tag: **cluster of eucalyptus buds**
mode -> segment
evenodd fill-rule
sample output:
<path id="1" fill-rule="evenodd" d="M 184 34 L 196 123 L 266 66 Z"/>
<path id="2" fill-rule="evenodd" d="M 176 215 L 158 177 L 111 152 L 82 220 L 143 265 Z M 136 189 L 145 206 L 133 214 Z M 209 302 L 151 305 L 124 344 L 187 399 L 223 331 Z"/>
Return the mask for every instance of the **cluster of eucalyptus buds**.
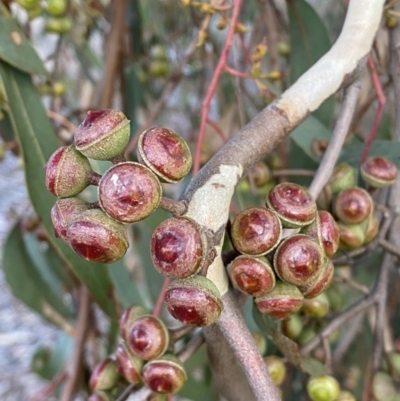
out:
<path id="1" fill-rule="evenodd" d="M 61 147 L 51 156 L 46 166 L 46 185 L 49 191 L 59 198 L 51 211 L 55 235 L 66 243 L 78 254 L 89 261 L 105 263 L 114 263 L 124 256 L 129 246 L 126 225 L 143 220 L 155 211 L 162 201 L 162 187 L 160 182 L 176 183 L 182 180 L 191 168 L 192 160 L 189 147 L 181 136 L 168 128 L 150 128 L 141 134 L 138 141 L 138 163 L 124 160 L 123 153 L 129 140 L 129 121 L 122 112 L 114 110 L 89 111 L 76 131 L 74 145 Z M 205 263 L 209 248 L 207 239 L 202 228 L 188 216 L 176 215 L 161 223 L 155 230 L 150 240 L 150 253 L 155 268 L 163 275 L 173 279 L 165 294 L 165 302 L 168 310 L 175 318 L 186 324 L 201 326 L 212 324 L 217 320 L 222 310 L 221 296 L 214 283 L 199 273 Z M 88 203 L 77 196 L 90 184 L 98 186 L 98 202 Z M 109 160 L 114 164 L 101 176 L 92 170 L 89 158 L 96 160 Z"/>
<path id="2" fill-rule="evenodd" d="M 166 326 L 164 322 L 150 313 L 140 306 L 132 306 L 123 312 L 119 321 L 119 332 L 121 340 L 113 356 L 104 360 L 95 367 L 91 375 L 90 384 L 92 394 L 89 400 L 94 401 L 113 401 L 113 393 L 117 388 L 119 382 L 137 385 L 142 384 L 157 394 L 174 394 L 182 388 L 187 379 L 187 374 L 182 362 L 174 353 L 174 343 L 176 339 L 173 334 Z"/>

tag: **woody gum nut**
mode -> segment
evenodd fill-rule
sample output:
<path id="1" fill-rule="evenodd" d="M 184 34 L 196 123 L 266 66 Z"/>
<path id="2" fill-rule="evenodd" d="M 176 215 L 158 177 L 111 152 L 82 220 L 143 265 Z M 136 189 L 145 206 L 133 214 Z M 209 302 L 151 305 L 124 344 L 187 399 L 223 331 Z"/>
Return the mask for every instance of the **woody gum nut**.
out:
<path id="1" fill-rule="evenodd" d="M 116 351 L 117 371 L 121 376 L 125 377 L 128 382 L 135 384 L 141 382 L 141 371 L 143 362 L 138 358 L 133 355 L 129 349 L 126 343 L 123 343 L 118 346 Z"/>
<path id="2" fill-rule="evenodd" d="M 183 386 L 187 379 L 187 375 L 183 365 L 177 357 L 168 354 L 158 359 L 148 362 L 143 368 L 142 374 L 145 385 L 154 392 L 164 394 L 173 394 L 179 391 Z"/>
<path id="3" fill-rule="evenodd" d="M 265 208 L 257 208 L 255 207 L 246 209 L 239 213 L 235 218 L 232 224 L 231 234 L 233 243 L 236 249 L 243 254 L 256 256 L 265 255 L 274 249 L 278 244 L 281 239 L 282 233 L 282 226 L 277 214 L 274 212 Z"/>
<path id="4" fill-rule="evenodd" d="M 167 309 L 172 316 L 183 323 L 188 325 L 205 326 L 211 325 L 217 321 L 222 311 L 223 307 L 220 294 L 216 286 L 206 277 L 198 275 L 183 279 L 178 279 L 172 282 L 167 289 L 165 296 L 165 301 Z"/>
<path id="5" fill-rule="evenodd" d="M 275 186 L 269 193 L 267 196 L 266 201 L 268 207 L 276 212 L 281 220 L 283 226 L 291 228 L 302 227 L 311 223 L 315 217 L 317 209 L 316 204 L 310 193 L 303 187 L 293 183 L 285 182 Z"/>
<path id="6" fill-rule="evenodd" d="M 318 276 L 310 283 L 306 285 L 299 286 L 300 291 L 301 291 L 305 298 L 314 298 L 325 291 L 330 285 L 332 281 L 334 273 L 334 266 L 331 260 L 327 259 L 325 265 Z"/>
<path id="7" fill-rule="evenodd" d="M 122 155 L 129 141 L 130 129 L 129 121 L 123 113 L 119 111 L 110 109 L 104 110 L 89 110 L 85 119 L 78 127 L 75 134 L 75 145 L 77 149 L 87 157 L 97 160 L 111 160 L 116 157 Z"/>
<path id="8" fill-rule="evenodd" d="M 335 167 L 329 182 L 333 194 L 338 193 L 348 188 L 353 188 L 356 184 L 356 173 L 355 169 L 346 163 L 342 163 Z"/>
<path id="9" fill-rule="evenodd" d="M 302 233 L 306 234 L 317 240 L 321 246 L 324 250 L 326 255 L 329 257 L 333 256 L 336 252 L 338 248 L 340 240 L 340 233 L 339 228 L 336 222 L 333 217 L 329 212 L 325 211 L 318 211 L 315 219 L 310 225 L 303 228 Z"/>
<path id="10" fill-rule="evenodd" d="M 54 233 L 56 237 L 61 239 L 65 242 L 67 242 L 67 230 L 72 221 L 85 211 L 89 209 L 90 205 L 86 202 L 76 197 L 71 197 L 73 198 L 58 199 L 54 206 L 52 207 L 51 212 L 51 218 L 53 225 L 54 229 Z"/>
<path id="11" fill-rule="evenodd" d="M 277 319 L 282 319 L 299 310 L 303 302 L 304 298 L 299 289 L 295 286 L 281 281 L 277 281 L 275 287 L 268 293 L 260 297 L 255 298 L 256 304 L 261 313 L 269 315 Z"/>
<path id="12" fill-rule="evenodd" d="M 325 263 L 325 258 L 323 250 L 317 242 L 309 236 L 304 234 L 296 234 L 283 240 L 277 249 L 274 256 L 274 267 L 275 271 L 280 278 L 288 283 L 298 286 L 302 285 L 306 285 L 311 282 L 318 276 Z"/>
<path id="13" fill-rule="evenodd" d="M 253 296 L 260 296 L 270 291 L 275 285 L 275 275 L 272 268 L 266 259 L 242 255 L 236 258 L 232 263 L 230 270 L 230 277 L 235 287 L 247 294 Z"/>
<path id="14" fill-rule="evenodd" d="M 332 376 L 324 375 L 326 376 L 315 377 L 309 380 L 307 387 L 307 392 L 312 401 L 334 401 L 338 396 L 340 391 L 340 387 L 336 379 Z"/>
<path id="15" fill-rule="evenodd" d="M 363 163 L 360 169 L 361 175 L 363 179 L 367 185 L 373 188 L 385 188 L 393 184 L 397 177 L 398 171 L 396 166 L 389 160 L 385 158 L 381 157 L 370 157 Z"/>
<path id="16" fill-rule="evenodd" d="M 141 306 L 135 305 L 132 306 L 124 310 L 119 320 L 119 329 L 121 338 L 126 341 L 128 336 L 128 333 L 129 329 L 134 321 L 141 316 L 148 314 L 147 310 Z"/>
<path id="17" fill-rule="evenodd" d="M 89 384 L 92 391 L 107 390 L 113 388 L 116 384 L 118 379 L 118 375 L 116 367 L 116 362 L 109 358 L 108 358 L 96 365 L 91 375 Z"/>
<path id="18" fill-rule="evenodd" d="M 54 195 L 60 198 L 72 197 L 79 194 L 82 191 L 90 184 L 89 179 L 89 175 L 92 171 L 91 166 L 87 158 L 76 150 L 73 146 L 63 146 L 54 152 L 49 159 L 45 167 L 45 181 L 47 189 Z"/>
<path id="19" fill-rule="evenodd" d="M 138 159 L 145 164 L 166 182 L 175 183 L 181 181 L 187 174 L 190 170 L 192 165 L 192 159 L 189 147 L 183 138 L 175 132 L 167 128 L 159 127 L 154 127 L 145 131 L 140 135 L 138 143 Z"/>
<path id="20" fill-rule="evenodd" d="M 338 218 L 343 222 L 349 224 L 355 224 L 362 223 L 370 217 L 373 210 L 373 202 L 371 197 L 368 192 L 361 188 L 357 187 L 349 188 L 339 193 L 335 203 L 335 212 Z"/>
<path id="21" fill-rule="evenodd" d="M 150 253 L 153 264 L 157 271 L 166 276 L 176 278 L 184 278 L 192 275 L 198 272 L 206 255 L 207 243 L 205 236 L 200 227 L 191 219 L 184 217 L 173 217 L 162 222 L 153 232 L 150 242 Z"/>
<path id="22" fill-rule="evenodd" d="M 158 206 L 161 199 L 162 190 L 160 182 L 153 172 L 146 167 L 138 163 L 130 162 L 124 162 L 115 165 L 105 172 L 99 183 L 98 190 L 99 203 L 104 212 L 114 219 L 121 222 L 128 223 L 133 223 L 144 219 L 154 212 Z"/>
<path id="23" fill-rule="evenodd" d="M 86 259 L 94 262 L 111 263 L 115 262 L 123 257 L 129 245 L 127 236 L 126 229 L 123 225 L 110 218 L 102 211 L 98 209 L 90 209 L 80 214 L 69 227 L 67 231 L 67 240 L 70 245 L 77 254 Z"/>
<path id="24" fill-rule="evenodd" d="M 149 360 L 157 358 L 164 354 L 169 344 L 169 333 L 167 328 L 163 322 L 155 316 L 149 315 L 145 315 L 136 319 L 129 328 L 127 341 L 132 352 L 138 358 L 145 360 Z"/>
<path id="25" fill-rule="evenodd" d="M 285 364 L 281 358 L 274 356 L 269 356 L 264 359 L 264 360 L 266 364 L 267 368 L 272 380 L 276 386 L 280 386 L 283 382 L 286 376 L 286 368 Z"/>

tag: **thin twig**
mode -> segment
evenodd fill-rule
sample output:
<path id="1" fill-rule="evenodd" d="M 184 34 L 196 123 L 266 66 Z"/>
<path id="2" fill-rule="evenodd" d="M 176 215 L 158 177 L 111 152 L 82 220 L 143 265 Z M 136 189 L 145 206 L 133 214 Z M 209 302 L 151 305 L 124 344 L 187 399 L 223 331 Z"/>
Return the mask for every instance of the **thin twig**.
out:
<path id="1" fill-rule="evenodd" d="M 398 258 L 400 258 L 400 252 L 399 248 L 388 241 L 382 238 L 379 238 L 378 243 L 381 247 L 390 253 Z"/>
<path id="2" fill-rule="evenodd" d="M 175 216 L 179 216 L 183 215 L 186 211 L 187 210 L 187 206 L 185 202 L 181 201 L 177 201 L 169 198 L 163 197 L 162 197 L 159 204 L 159 207 L 171 213 Z"/>
<path id="3" fill-rule="evenodd" d="M 53 378 L 51 382 L 38 392 L 32 397 L 31 397 L 30 401 L 44 401 L 48 399 L 55 391 L 66 378 L 68 373 L 64 370 L 62 370 L 58 375 Z"/>
<path id="4" fill-rule="evenodd" d="M 338 158 L 349 129 L 353 116 L 359 93 L 360 87 L 359 81 L 356 80 L 344 90 L 344 98 L 339 117 L 337 121 L 327 148 L 309 189 L 314 198 L 317 198 L 320 192 L 327 183 L 332 174 L 333 170 Z"/>
<path id="5" fill-rule="evenodd" d="M 242 0 L 234 0 L 234 6 L 231 20 L 224 47 L 221 53 L 220 58 L 216 67 L 202 107 L 201 119 L 196 150 L 193 167 L 193 175 L 196 175 L 199 170 L 200 166 L 201 153 L 209 111 L 212 99 L 217 87 L 220 76 L 223 71 L 226 64 L 229 53 L 233 40 L 242 2 Z"/>
<path id="6" fill-rule="evenodd" d="M 273 170 L 271 173 L 273 177 L 292 176 L 304 176 L 313 177 L 316 173 L 317 172 L 313 170 L 301 169 L 279 169 L 277 170 Z"/>
<path id="7" fill-rule="evenodd" d="M 174 329 L 170 329 L 169 331 L 170 333 L 170 337 L 173 342 L 175 342 L 179 340 L 186 335 L 191 332 L 197 327 L 194 326 L 186 325 Z"/>
<path id="8" fill-rule="evenodd" d="M 166 290 L 171 281 L 170 277 L 165 277 L 162 287 L 160 290 L 160 294 L 159 295 L 155 306 L 153 311 L 153 315 L 157 317 L 160 315 L 164 301 L 164 298 Z"/>
<path id="9" fill-rule="evenodd" d="M 107 60 L 104 76 L 104 84 L 102 96 L 100 103 L 100 108 L 105 109 L 111 107 L 114 94 L 115 78 L 118 71 L 121 60 L 122 48 L 124 42 L 123 38 L 125 30 L 126 12 L 126 8 L 127 0 L 121 0 L 111 3 L 115 5 L 113 8 L 114 14 L 111 26 L 111 30 L 109 35 L 106 55 L 107 53 L 106 62 Z"/>
<path id="10" fill-rule="evenodd" d="M 183 350 L 180 351 L 177 355 L 177 356 L 183 363 L 187 361 L 200 347 L 204 342 L 204 338 L 203 333 L 204 332 L 200 331 L 190 340 Z"/>
<path id="11" fill-rule="evenodd" d="M 76 128 L 76 127 L 73 123 L 63 116 L 56 112 L 51 110 L 47 110 L 47 116 L 51 119 L 58 122 L 59 123 L 66 128 L 69 132 L 73 134 L 75 132 Z"/>
<path id="12" fill-rule="evenodd" d="M 64 390 L 61 397 L 61 401 L 72 401 L 77 387 L 81 372 L 83 352 L 85 342 L 88 331 L 91 300 L 90 294 L 87 288 L 83 284 L 80 288 L 79 307 L 79 312 L 77 326 L 77 333 L 73 353 L 68 369 L 68 377 L 65 384 Z"/>
<path id="13" fill-rule="evenodd" d="M 340 276 L 337 276 L 333 277 L 333 282 L 339 283 L 342 284 L 347 284 L 348 286 L 353 288 L 365 295 L 369 294 L 369 288 L 355 281 L 345 277 Z"/>

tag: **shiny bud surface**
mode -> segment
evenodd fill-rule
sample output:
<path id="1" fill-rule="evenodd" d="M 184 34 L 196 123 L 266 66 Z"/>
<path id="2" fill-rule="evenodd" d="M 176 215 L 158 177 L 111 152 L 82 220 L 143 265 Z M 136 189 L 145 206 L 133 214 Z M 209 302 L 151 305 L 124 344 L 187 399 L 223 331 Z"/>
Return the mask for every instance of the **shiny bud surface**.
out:
<path id="1" fill-rule="evenodd" d="M 158 359 L 148 362 L 143 368 L 142 375 L 143 373 L 143 381 L 148 388 L 157 393 L 164 394 L 173 394 L 179 391 L 183 386 L 187 379 L 187 375 L 183 365 L 178 358 L 169 354 Z"/>
<path id="2" fill-rule="evenodd" d="M 79 152 L 72 146 L 63 146 L 55 151 L 49 159 L 45 168 L 45 181 L 47 189 L 54 195 L 60 198 L 72 197 L 79 194 L 82 191 L 90 184 L 88 177 L 92 171 L 91 166 L 87 158 Z"/>
<path id="3" fill-rule="evenodd" d="M 124 223 L 133 223 L 144 219 L 154 212 L 160 203 L 162 191 L 161 185 L 154 173 L 144 166 L 138 163 L 130 162 L 124 162 L 113 166 L 105 172 L 99 183 L 98 190 L 98 196 L 100 205 L 104 212 L 114 219 Z"/>
<path id="4" fill-rule="evenodd" d="M 188 325 L 207 326 L 216 322 L 222 312 L 223 306 L 220 293 L 214 283 L 205 277 L 200 275 L 182 279 L 178 279 L 172 282 L 167 289 L 165 296 L 165 301 L 167 309 L 172 316 L 183 323 Z"/>
<path id="5" fill-rule="evenodd" d="M 282 319 L 299 310 L 303 302 L 304 297 L 296 286 L 281 281 L 277 281 L 275 287 L 268 293 L 255 299 L 256 304 L 261 313 L 267 314 L 277 319 Z"/>
<path id="6" fill-rule="evenodd" d="M 128 331 L 127 341 L 132 352 L 138 358 L 145 360 L 149 360 L 157 358 L 164 354 L 167 349 L 169 342 L 169 333 L 167 328 L 163 322 L 155 316 L 149 315 L 143 315 L 145 316 L 138 317 L 131 325 Z"/>
<path id="7" fill-rule="evenodd" d="M 191 168 L 192 164 L 192 159 L 189 147 L 184 139 L 175 132 L 167 128 L 159 127 L 154 127 L 145 131 L 140 135 L 138 143 L 138 158 L 166 182 L 175 183 L 180 181 L 187 175 Z"/>
<path id="8" fill-rule="evenodd" d="M 231 234 L 233 243 L 236 249 L 240 252 L 247 255 L 257 256 L 264 255 L 272 251 L 278 244 L 282 235 L 282 225 L 276 213 L 265 208 L 258 208 L 254 207 L 243 210 L 236 216 L 232 224 Z"/>
<path id="9" fill-rule="evenodd" d="M 141 316 L 149 314 L 147 310 L 141 306 L 135 305 L 132 306 L 124 310 L 119 320 L 119 329 L 121 338 L 126 341 L 128 337 L 128 331 L 134 321 Z"/>
<path id="10" fill-rule="evenodd" d="M 129 141 L 130 128 L 129 121 L 121 111 L 109 109 L 103 110 L 89 110 L 85 119 L 78 127 L 75 134 L 75 146 L 79 151 L 88 157 L 97 160 L 110 160 L 122 154 Z"/>
<path id="11" fill-rule="evenodd" d="M 68 228 L 66 237 L 68 242 L 75 252 L 85 259 L 95 262 L 110 263 L 115 262 L 123 257 L 129 245 L 127 236 L 126 229 L 123 225 L 110 218 L 102 211 L 98 209 L 89 209 L 78 216 Z"/>
<path id="12" fill-rule="evenodd" d="M 295 234 L 283 240 L 276 251 L 274 258 L 274 267 L 275 271 L 280 278 L 288 283 L 298 286 L 302 285 L 306 285 L 318 276 L 325 264 L 325 257 L 322 249 L 316 241 L 308 235 L 300 234 Z"/>
<path id="13" fill-rule="evenodd" d="M 330 259 L 326 259 L 325 264 L 318 276 L 308 284 L 299 286 L 300 291 L 301 291 L 305 298 L 314 298 L 328 289 L 332 281 L 334 273 L 334 265 Z"/>
<path id="14" fill-rule="evenodd" d="M 393 184 L 396 179 L 398 174 L 398 170 L 396 166 L 389 160 L 383 157 L 377 157 L 369 157 L 362 165 L 360 169 L 361 175 L 363 179 L 367 185 L 373 188 L 385 188 Z"/>
<path id="15" fill-rule="evenodd" d="M 138 358 L 133 355 L 129 349 L 126 343 L 123 343 L 118 346 L 116 351 L 117 371 L 120 375 L 124 377 L 130 383 L 135 384 L 141 382 L 141 371 L 143 362 Z"/>
<path id="16" fill-rule="evenodd" d="M 150 253 L 153 264 L 157 271 L 166 276 L 176 278 L 184 278 L 192 275 L 199 271 L 206 254 L 206 239 L 200 227 L 191 219 L 184 217 L 172 217 L 161 223 L 154 231 L 151 237 L 150 244 Z"/>
<path id="17" fill-rule="evenodd" d="M 338 218 L 343 222 L 349 224 L 355 224 L 362 223 L 370 217 L 373 210 L 373 202 L 371 197 L 368 192 L 361 188 L 357 187 L 352 187 L 340 192 L 336 199 L 335 206 L 335 212 Z"/>
<path id="18" fill-rule="evenodd" d="M 61 239 L 65 242 L 67 242 L 67 230 L 69 226 L 80 214 L 89 209 L 90 205 L 86 202 L 78 198 L 72 197 L 73 198 L 58 199 L 57 201 L 51 210 L 51 218 L 53 225 L 54 229 L 54 233 L 56 237 Z"/>
<path id="19" fill-rule="evenodd" d="M 284 227 L 294 228 L 304 226 L 309 224 L 314 220 L 317 209 L 316 204 L 310 193 L 303 187 L 293 183 L 285 182 L 274 186 L 267 196 L 266 202 L 268 207 L 276 212 L 281 220 Z"/>
<path id="20" fill-rule="evenodd" d="M 235 287 L 247 294 L 253 296 L 260 296 L 270 291 L 275 285 L 275 274 L 267 259 L 241 255 L 232 262 L 230 270 L 230 277 Z"/>

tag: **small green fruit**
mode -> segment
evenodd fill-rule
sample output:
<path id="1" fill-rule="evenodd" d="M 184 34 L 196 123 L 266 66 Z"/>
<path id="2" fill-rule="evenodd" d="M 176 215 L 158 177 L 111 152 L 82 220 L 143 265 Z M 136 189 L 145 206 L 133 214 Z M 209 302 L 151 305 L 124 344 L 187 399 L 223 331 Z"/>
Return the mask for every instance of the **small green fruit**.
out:
<path id="1" fill-rule="evenodd" d="M 47 12 L 51 15 L 55 17 L 58 17 L 65 13 L 65 12 L 67 8 L 67 1 L 65 0 L 48 0 L 47 5 Z"/>
<path id="2" fill-rule="evenodd" d="M 39 1 L 37 0 L 16 0 L 16 1 L 19 5 L 27 10 L 31 10 L 36 8 L 39 4 Z"/>
<path id="3" fill-rule="evenodd" d="M 264 359 L 264 360 L 272 380 L 274 384 L 278 386 L 282 384 L 286 376 L 286 368 L 285 364 L 281 358 L 274 356 L 269 356 Z"/>
<path id="4" fill-rule="evenodd" d="M 325 375 L 327 376 L 322 376 L 313 378 L 308 382 L 307 387 L 307 392 L 310 398 L 314 401 L 335 401 L 339 394 L 340 388 L 339 384 L 335 378 L 331 376 Z"/>
<path id="5" fill-rule="evenodd" d="M 45 28 L 46 28 L 47 32 L 59 34 L 64 34 L 70 32 L 73 26 L 72 19 L 68 17 L 52 17 L 47 20 Z"/>

